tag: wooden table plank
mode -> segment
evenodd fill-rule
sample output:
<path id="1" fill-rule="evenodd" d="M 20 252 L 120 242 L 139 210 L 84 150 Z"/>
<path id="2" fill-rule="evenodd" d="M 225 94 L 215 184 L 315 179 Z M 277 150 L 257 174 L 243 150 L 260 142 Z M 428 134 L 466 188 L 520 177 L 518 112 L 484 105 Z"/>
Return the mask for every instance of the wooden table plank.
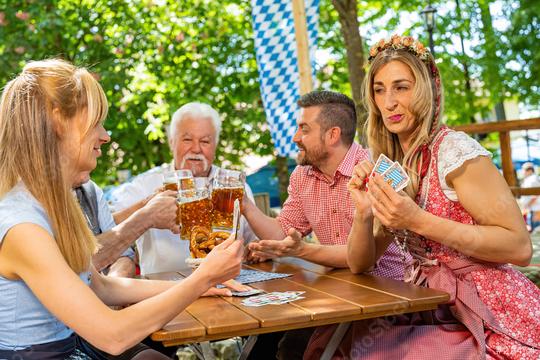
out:
<path id="1" fill-rule="evenodd" d="M 291 304 L 271 305 L 256 307 L 244 306 L 241 301 L 247 298 L 243 297 L 224 297 L 223 299 L 259 321 L 261 327 L 267 327 L 280 326 L 286 324 L 292 324 L 309 322 L 311 319 L 310 313 L 307 312 Z"/>
<path id="2" fill-rule="evenodd" d="M 207 334 L 216 334 L 246 329 L 252 329 L 260 327 L 259 321 L 221 298 L 217 297 L 202 297 L 187 307 L 186 311 L 199 321 L 206 329 Z"/>
<path id="3" fill-rule="evenodd" d="M 449 300 L 449 295 L 445 292 L 418 286 L 412 286 L 402 281 L 374 276 L 366 274 L 353 274 L 347 269 L 333 271 L 329 276 L 335 278 L 356 284 L 378 291 L 408 300 L 411 305 L 417 305 L 435 302 L 443 303 Z"/>
<path id="4" fill-rule="evenodd" d="M 310 314 L 311 320 L 318 320 L 350 315 L 362 312 L 362 308 L 358 305 L 356 305 L 325 293 L 302 285 L 298 283 L 284 279 L 277 279 L 269 281 L 250 284 L 254 287 L 268 292 L 281 291 L 306 291 L 303 295 L 304 299 L 300 299 L 290 303 L 292 305 L 300 308 Z"/>
<path id="5" fill-rule="evenodd" d="M 397 312 L 410 306 L 407 300 L 365 287 L 363 291 L 359 291 L 357 284 L 304 270 L 298 271 L 297 267 L 288 263 L 261 263 L 251 267 L 266 271 L 288 273 L 295 273 L 292 277 L 286 278 L 289 280 L 299 284 L 328 294 L 361 307 L 363 312 L 377 312 L 387 310 L 391 312 Z"/>
<path id="6" fill-rule="evenodd" d="M 360 313 L 346 316 L 309 321 L 304 323 L 290 324 L 272 327 L 263 327 L 252 329 L 235 331 L 225 334 L 207 335 L 200 337 L 185 339 L 187 338 L 180 338 L 173 340 L 163 342 L 164 346 L 172 346 L 196 342 L 218 340 L 238 336 L 245 336 L 276 332 L 312 327 L 322 326 L 331 324 L 361 320 L 386 316 L 388 315 L 387 311 L 377 312 L 364 314 Z M 402 312 L 420 311 L 429 310 L 435 308 L 432 306 L 427 306 L 425 307 L 419 307 L 414 310 L 410 308 Z"/>
<path id="7" fill-rule="evenodd" d="M 283 257 L 281 258 L 277 258 L 272 262 L 277 263 L 293 265 L 296 267 L 299 267 L 306 270 L 325 275 L 335 270 L 334 268 L 321 265 L 310 262 L 299 258 L 291 257 Z M 272 263 L 271 261 L 266 263 Z"/>
<path id="8" fill-rule="evenodd" d="M 185 338 L 200 337 L 206 335 L 206 330 L 204 326 L 195 319 L 188 313 L 184 311 L 177 316 L 167 324 L 160 330 L 152 334 L 151 338 L 155 341 L 162 341 L 173 340 L 177 338 Z"/>

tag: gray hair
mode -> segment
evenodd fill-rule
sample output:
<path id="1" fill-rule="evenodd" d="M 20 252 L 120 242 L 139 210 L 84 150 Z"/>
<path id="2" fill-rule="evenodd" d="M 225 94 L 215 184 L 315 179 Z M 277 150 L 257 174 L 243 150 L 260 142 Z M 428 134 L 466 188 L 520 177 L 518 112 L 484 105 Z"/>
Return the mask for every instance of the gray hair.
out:
<path id="1" fill-rule="evenodd" d="M 184 119 L 189 116 L 195 118 L 210 118 L 214 127 L 216 134 L 215 142 L 218 143 L 219 138 L 221 130 L 221 119 L 217 111 L 207 104 L 198 102 L 191 102 L 182 106 L 173 114 L 171 122 L 168 130 L 169 141 L 173 140 L 176 134 L 176 130 L 180 122 Z"/>

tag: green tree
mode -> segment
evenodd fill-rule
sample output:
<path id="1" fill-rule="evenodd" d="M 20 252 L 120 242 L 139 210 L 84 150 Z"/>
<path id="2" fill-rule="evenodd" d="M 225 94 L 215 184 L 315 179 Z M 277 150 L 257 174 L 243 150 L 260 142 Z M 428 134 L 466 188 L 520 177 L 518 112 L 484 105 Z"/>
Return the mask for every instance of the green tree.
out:
<path id="1" fill-rule="evenodd" d="M 247 153 L 271 154 L 273 149 L 260 98 L 250 21 L 246 21 L 250 10 L 247 4 L 234 1 L 147 1 L 135 2 L 118 0 L 100 1 L 12 1 L 0 0 L 0 56 L 3 65 L 0 69 L 0 80 L 3 84 L 18 73 L 26 61 L 54 57 L 62 57 L 79 64 L 89 66 L 99 79 L 106 92 L 110 105 L 110 112 L 106 125 L 113 140 L 92 175 L 101 185 L 115 180 L 117 169 L 130 169 L 134 174 L 171 159 L 164 126 L 170 121 L 171 114 L 181 105 L 190 101 L 208 102 L 223 115 L 223 131 L 217 156 L 219 162 L 239 167 L 241 157 Z"/>

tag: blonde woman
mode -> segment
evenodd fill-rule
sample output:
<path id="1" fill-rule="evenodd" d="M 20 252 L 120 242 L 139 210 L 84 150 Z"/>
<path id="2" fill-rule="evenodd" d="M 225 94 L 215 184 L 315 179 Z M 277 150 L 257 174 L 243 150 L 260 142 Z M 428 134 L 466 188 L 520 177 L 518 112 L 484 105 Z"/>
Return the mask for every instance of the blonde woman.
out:
<path id="1" fill-rule="evenodd" d="M 362 272 L 371 268 L 391 242 L 396 242 L 413 260 L 406 264 L 405 281 L 445 291 L 450 294 L 450 301 L 436 310 L 354 323 L 335 354 L 335 358 L 393 359 L 540 359 L 540 290 L 508 263 L 524 266 L 528 264 L 532 255 L 531 242 L 515 201 L 505 182 L 489 158 L 490 154 L 474 140 L 462 132 L 455 132 L 441 125 L 442 93 L 439 73 L 432 56 L 423 45 L 411 38 L 394 35 L 391 39 L 381 41 L 370 50 L 371 65 L 364 86 L 368 111 L 367 138 L 375 160 L 381 153 L 403 165 L 411 180 L 406 190 L 398 193 L 378 175 L 370 177 L 374 163 L 365 161 L 356 166 L 349 188 L 356 208 L 355 217 L 348 244 L 348 262 L 353 272 Z M 314 334 L 305 358 L 318 358 L 333 328 L 322 328 Z"/>
<path id="2" fill-rule="evenodd" d="M 60 60 L 47 60 L 27 64 L 20 75 L 7 84 L 2 95 L 0 109 L 0 238 L 0 359 L 85 359 L 98 357 L 81 338 L 107 353 L 118 355 L 137 344 L 150 333 L 160 328 L 201 295 L 220 293 L 217 289 L 209 290 L 213 285 L 235 277 L 240 271 L 243 243 L 230 239 L 214 249 L 205 262 L 190 276 L 180 283 L 111 278 L 100 275 L 91 265 L 91 257 L 96 249 L 96 242 L 71 190 L 82 174 L 89 173 L 96 165 L 96 159 L 101 153 L 100 146 L 110 139 L 102 124 L 107 114 L 107 102 L 101 87 L 88 71 Z M 160 354 L 147 350 L 118 358 L 146 359 L 160 358 Z M 107 305 L 135 304 L 121 310 L 111 310 Z"/>

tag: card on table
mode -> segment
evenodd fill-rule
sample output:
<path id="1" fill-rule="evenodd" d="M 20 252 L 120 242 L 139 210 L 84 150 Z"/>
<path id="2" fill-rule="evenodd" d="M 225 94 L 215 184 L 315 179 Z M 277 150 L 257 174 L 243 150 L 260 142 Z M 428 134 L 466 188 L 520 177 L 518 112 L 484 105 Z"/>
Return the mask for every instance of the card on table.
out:
<path id="1" fill-rule="evenodd" d="M 287 277 L 292 276 L 292 274 L 282 273 L 276 273 L 254 270 L 242 269 L 239 276 L 234 279 L 241 284 L 247 284 L 283 278 Z M 218 288 L 223 288 L 224 285 L 219 284 L 215 286 Z"/>
<path id="2" fill-rule="evenodd" d="M 394 163 L 383 175 L 383 180 L 392 186 L 392 187 L 396 192 L 401 190 L 407 186 L 410 180 L 408 176 L 399 163 Z"/>
<path id="3" fill-rule="evenodd" d="M 302 291 L 288 291 L 284 292 L 273 292 L 251 297 L 241 301 L 244 306 L 250 306 L 257 307 L 267 305 L 279 305 L 305 298 L 301 296 L 299 296 L 306 292 Z"/>
<path id="4" fill-rule="evenodd" d="M 252 290 L 242 291 L 231 291 L 232 295 L 232 296 L 241 297 L 246 297 L 263 293 L 265 291 L 258 289 L 250 289 Z"/>

